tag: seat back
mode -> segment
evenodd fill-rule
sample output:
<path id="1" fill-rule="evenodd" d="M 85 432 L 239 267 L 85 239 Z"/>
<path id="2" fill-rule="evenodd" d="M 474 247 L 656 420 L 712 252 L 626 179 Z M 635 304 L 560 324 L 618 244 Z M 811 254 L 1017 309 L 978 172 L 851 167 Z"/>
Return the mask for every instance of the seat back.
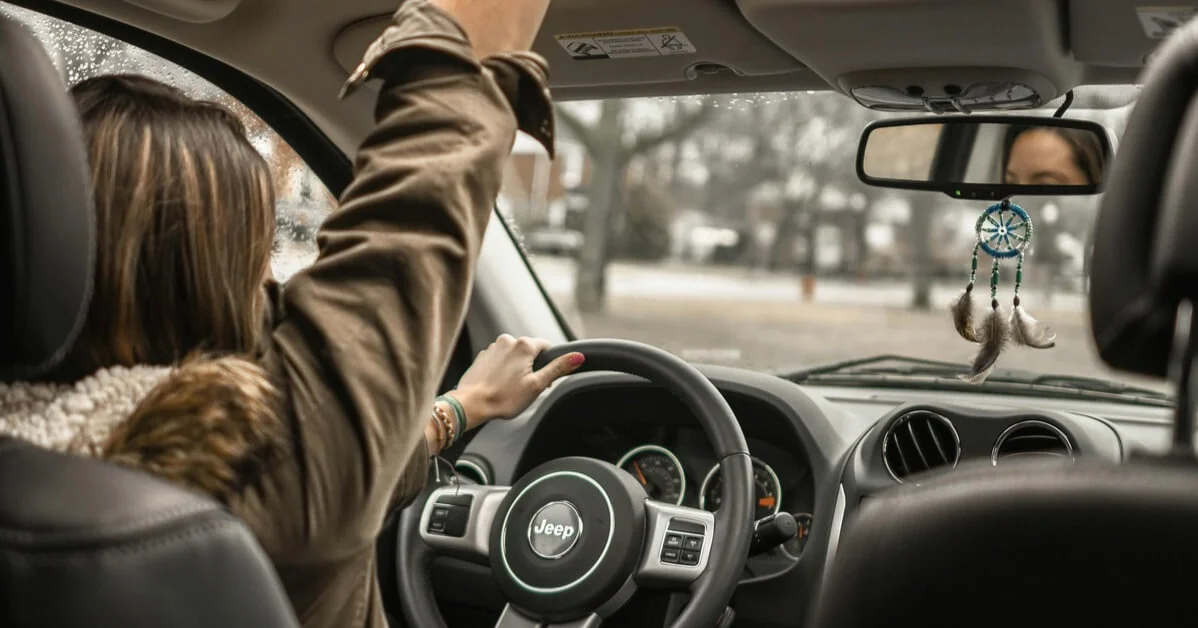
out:
<path id="1" fill-rule="evenodd" d="M 1101 466 L 1086 464 L 993 469 L 988 460 L 973 468 L 964 466 L 917 486 L 905 485 L 886 495 L 869 498 L 846 526 L 810 625 L 819 628 L 947 627 L 1060 628 L 1064 626 L 1177 626 L 1194 624 L 1192 593 L 1198 586 L 1198 474 L 1191 468 L 1142 463 Z"/>
<path id="2" fill-rule="evenodd" d="M 12 439 L 0 441 L 0 626 L 7 628 L 160 627 L 289 628 L 299 625 L 271 565 L 249 530 L 220 504 L 147 475 L 90 459 L 53 453 Z M 69 348 L 87 311 L 94 257 L 94 214 L 81 128 L 75 108 L 44 50 L 22 26 L 0 16 L 0 382 L 33 378 L 53 366 Z"/>

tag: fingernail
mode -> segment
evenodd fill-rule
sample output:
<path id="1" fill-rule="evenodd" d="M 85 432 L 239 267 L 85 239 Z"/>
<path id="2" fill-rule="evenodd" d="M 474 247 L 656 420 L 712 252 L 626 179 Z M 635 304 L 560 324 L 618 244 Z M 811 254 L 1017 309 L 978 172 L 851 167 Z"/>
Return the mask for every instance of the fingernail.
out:
<path id="1" fill-rule="evenodd" d="M 570 356 L 569 361 L 570 366 L 579 366 L 585 362 L 585 356 L 580 353 L 575 353 Z"/>

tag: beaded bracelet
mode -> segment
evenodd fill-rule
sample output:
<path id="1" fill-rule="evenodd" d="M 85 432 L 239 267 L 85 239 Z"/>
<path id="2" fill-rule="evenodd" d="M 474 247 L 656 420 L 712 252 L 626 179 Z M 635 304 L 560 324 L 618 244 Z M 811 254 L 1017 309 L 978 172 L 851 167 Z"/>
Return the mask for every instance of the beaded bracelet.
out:
<path id="1" fill-rule="evenodd" d="M 434 406 L 432 409 L 432 415 L 436 420 L 438 426 L 444 435 L 441 451 L 449 447 L 453 446 L 454 441 L 458 440 L 453 421 L 441 407 Z"/>
<path id="2" fill-rule="evenodd" d="M 435 400 L 443 402 L 453 408 L 457 420 L 458 428 L 457 433 L 464 434 L 467 427 L 467 419 L 465 411 L 460 402 L 454 397 L 447 395 L 441 395 Z"/>
<path id="3" fill-rule="evenodd" d="M 439 446 L 442 451 L 455 443 L 460 433 L 456 428 L 453 421 L 448 417 L 444 409 L 434 405 L 433 410 L 433 416 L 438 427 L 439 439 Z"/>
<path id="4" fill-rule="evenodd" d="M 435 409 L 433 415 L 430 419 L 436 434 L 436 451 L 432 452 L 435 456 L 445 449 L 445 438 L 446 436 L 443 424 L 438 420 Z"/>

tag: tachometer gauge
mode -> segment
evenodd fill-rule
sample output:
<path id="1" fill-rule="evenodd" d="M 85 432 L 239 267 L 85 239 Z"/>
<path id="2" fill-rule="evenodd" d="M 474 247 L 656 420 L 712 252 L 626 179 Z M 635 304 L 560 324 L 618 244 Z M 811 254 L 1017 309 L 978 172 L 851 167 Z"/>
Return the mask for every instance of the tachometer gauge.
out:
<path id="1" fill-rule="evenodd" d="M 617 466 L 629 473 L 644 487 L 650 499 L 657 501 L 680 505 L 685 495 L 686 482 L 682 467 L 676 456 L 666 448 L 655 445 L 644 445 L 632 449 L 621 457 Z"/>
<path id="2" fill-rule="evenodd" d="M 760 519 L 779 512 L 781 507 L 781 488 L 779 479 L 773 469 L 756 458 L 752 458 L 753 469 L 755 510 L 754 519 Z M 700 493 L 700 507 L 712 512 L 718 510 L 722 496 L 722 484 L 717 463 L 708 473 L 703 483 Z"/>
<path id="3" fill-rule="evenodd" d="M 793 560 L 798 560 L 801 555 L 806 544 L 811 530 L 811 526 L 813 519 L 812 515 L 808 513 L 794 513 L 793 516 L 796 521 L 798 530 L 795 536 L 779 547 L 782 553 Z"/>

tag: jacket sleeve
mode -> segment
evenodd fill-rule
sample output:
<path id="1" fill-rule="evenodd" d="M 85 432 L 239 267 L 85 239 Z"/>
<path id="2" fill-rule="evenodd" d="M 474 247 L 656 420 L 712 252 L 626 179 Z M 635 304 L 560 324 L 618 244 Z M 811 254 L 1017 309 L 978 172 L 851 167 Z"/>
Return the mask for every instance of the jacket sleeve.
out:
<path id="1" fill-rule="evenodd" d="M 276 287 L 266 362 L 285 390 L 294 439 L 294 457 L 284 463 L 254 503 L 245 503 L 251 523 L 269 551 L 300 546 L 325 554 L 351 551 L 372 542 L 393 499 L 407 500 L 424 486 L 429 460 L 422 432 L 467 307 L 475 262 L 519 125 L 548 147 L 552 146 L 552 110 L 546 86 L 547 64 L 529 52 L 475 60 L 466 36 L 452 18 L 424 0 L 407 0 L 347 84 L 347 92 L 371 77 L 384 79 L 373 130 L 360 146 L 352 182 L 344 192 L 340 208 L 326 220 L 318 235 L 319 256 L 312 266 L 294 275 L 285 285 Z M 281 508 L 302 515 L 302 521 L 259 523 Z"/>

